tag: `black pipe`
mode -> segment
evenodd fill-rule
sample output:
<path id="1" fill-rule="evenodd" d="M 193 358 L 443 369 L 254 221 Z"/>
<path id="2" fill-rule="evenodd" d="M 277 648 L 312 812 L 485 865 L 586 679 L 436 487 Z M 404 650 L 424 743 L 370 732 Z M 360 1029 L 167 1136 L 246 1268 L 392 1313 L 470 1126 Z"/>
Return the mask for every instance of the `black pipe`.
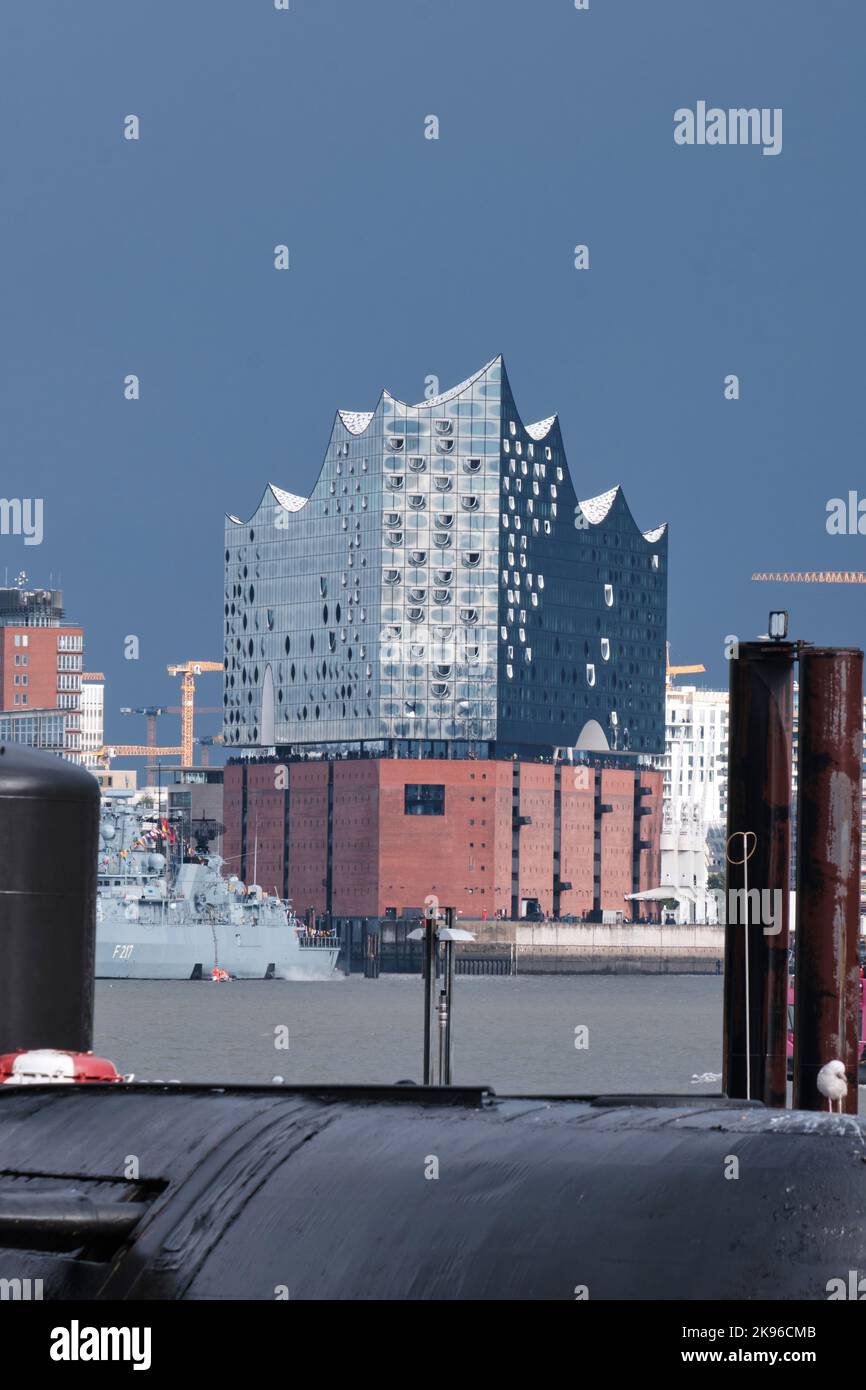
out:
<path id="1" fill-rule="evenodd" d="M 804 651 L 800 660 L 796 968 L 795 981 L 794 1106 L 805 1110 L 826 1110 L 828 1102 L 817 1086 L 818 1071 L 832 1060 L 841 1060 L 847 1073 L 848 1091 L 842 1107 L 849 1114 L 857 1114 L 860 993 L 858 950 L 860 919 L 861 781 L 863 742 L 863 652 L 858 649 L 811 648 Z"/>
<path id="2" fill-rule="evenodd" d="M 12 743 L 0 746 L 0 1052 L 45 1047 L 87 1052 L 92 1046 L 99 800 L 99 786 L 93 774 L 56 756 Z"/>
<path id="3" fill-rule="evenodd" d="M 122 1238 L 132 1230 L 147 1210 L 147 1203 L 94 1200 L 75 1190 L 64 1193 L 0 1193 L 0 1245 L 51 1240 L 97 1240 L 114 1236 Z"/>
<path id="4" fill-rule="evenodd" d="M 738 657 L 731 661 L 729 743 L 724 1008 L 723 1089 L 728 1096 L 762 1100 L 769 1106 L 784 1107 L 786 1103 L 786 1029 L 788 921 L 791 833 L 791 771 L 793 715 L 793 669 L 797 646 L 787 642 L 740 643 Z M 777 904 L 779 918 L 772 933 L 766 933 L 757 908 L 763 901 Z M 753 898 L 743 896 L 747 887 Z"/>

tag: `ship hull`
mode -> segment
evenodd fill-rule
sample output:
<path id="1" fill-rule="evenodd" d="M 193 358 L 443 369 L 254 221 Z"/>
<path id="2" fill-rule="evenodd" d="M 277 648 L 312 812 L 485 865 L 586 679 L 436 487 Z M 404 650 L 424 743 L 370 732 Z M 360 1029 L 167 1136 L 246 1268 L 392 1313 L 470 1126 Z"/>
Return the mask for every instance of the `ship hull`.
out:
<path id="1" fill-rule="evenodd" d="M 326 979 L 332 975 L 338 954 L 337 947 L 301 947 L 293 931 L 282 927 L 245 925 L 241 934 L 232 925 L 180 924 L 168 928 L 125 922 L 114 927 L 109 923 L 99 923 L 96 945 L 96 978 L 121 979 L 210 980 L 215 966 L 237 979 Z"/>

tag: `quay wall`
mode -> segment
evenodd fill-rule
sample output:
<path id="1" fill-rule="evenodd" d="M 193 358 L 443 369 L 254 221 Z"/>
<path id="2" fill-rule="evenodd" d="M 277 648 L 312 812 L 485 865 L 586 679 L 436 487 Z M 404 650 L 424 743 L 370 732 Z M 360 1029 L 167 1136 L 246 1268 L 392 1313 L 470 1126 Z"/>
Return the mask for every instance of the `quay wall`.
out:
<path id="1" fill-rule="evenodd" d="M 724 963 L 724 927 L 703 925 L 665 926 L 646 924 L 603 925 L 599 923 L 531 923 L 509 920 L 482 920 L 460 917 L 458 925 L 472 932 L 476 940 L 457 944 L 455 963 L 457 974 L 703 973 L 721 974 Z M 343 944 L 339 968 L 354 972 L 418 973 L 422 967 L 421 941 L 409 939 L 411 931 L 419 925 L 417 917 L 402 919 L 336 919 L 334 924 Z"/>
<path id="2" fill-rule="evenodd" d="M 669 926 L 625 924 L 621 925 L 506 922 L 470 921 L 463 919 L 460 924 L 475 934 L 477 941 L 463 945 L 458 953 L 467 961 L 508 958 L 515 974 L 570 973 L 722 973 L 724 958 L 724 927 L 706 925 Z"/>

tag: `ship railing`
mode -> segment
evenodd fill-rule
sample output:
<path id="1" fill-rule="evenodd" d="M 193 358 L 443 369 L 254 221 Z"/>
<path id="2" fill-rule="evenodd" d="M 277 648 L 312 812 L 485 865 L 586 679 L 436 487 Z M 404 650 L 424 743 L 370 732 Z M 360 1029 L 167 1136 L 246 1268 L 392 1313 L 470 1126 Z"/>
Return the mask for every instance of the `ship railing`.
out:
<path id="1" fill-rule="evenodd" d="M 316 934 L 301 932 L 298 935 L 299 946 L 306 949 L 339 949 L 340 941 L 336 933 L 320 933 Z"/>

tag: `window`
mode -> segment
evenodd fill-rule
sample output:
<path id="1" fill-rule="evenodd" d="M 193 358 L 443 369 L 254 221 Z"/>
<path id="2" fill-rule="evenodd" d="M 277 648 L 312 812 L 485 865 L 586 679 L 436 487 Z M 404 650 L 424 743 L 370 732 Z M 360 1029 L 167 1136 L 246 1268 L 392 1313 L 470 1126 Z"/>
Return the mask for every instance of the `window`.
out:
<path id="1" fill-rule="evenodd" d="M 404 791 L 404 815 L 430 815 L 443 816 L 445 812 L 445 784 L 406 784 Z"/>

